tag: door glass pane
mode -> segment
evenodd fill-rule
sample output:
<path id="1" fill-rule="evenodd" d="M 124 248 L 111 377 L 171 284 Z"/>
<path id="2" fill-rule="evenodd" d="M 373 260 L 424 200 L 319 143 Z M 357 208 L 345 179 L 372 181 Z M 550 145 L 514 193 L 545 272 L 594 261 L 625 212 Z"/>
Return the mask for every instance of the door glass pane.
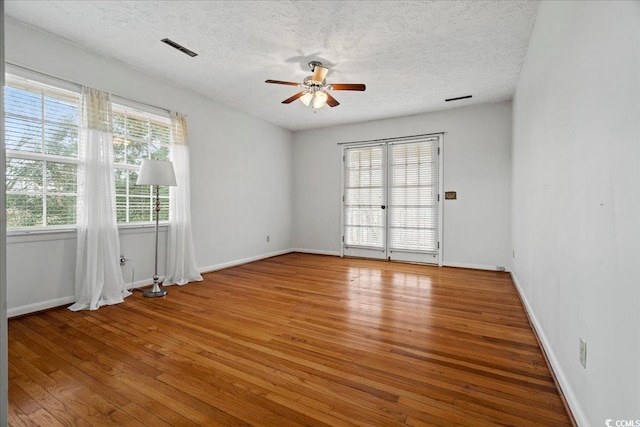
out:
<path id="1" fill-rule="evenodd" d="M 384 147 L 380 146 L 370 147 L 350 148 L 345 150 L 345 161 L 344 224 L 345 228 L 344 239 L 345 245 L 378 248 L 384 248 L 385 242 L 385 210 L 381 208 L 385 204 L 384 187 Z"/>
<path id="2" fill-rule="evenodd" d="M 437 141 L 427 141 L 415 143 L 392 144 L 389 148 L 390 167 L 389 174 L 389 191 L 390 195 L 389 212 L 389 240 L 388 244 L 390 250 L 422 251 L 434 252 L 438 251 L 438 202 L 437 198 L 438 190 L 438 168 Z"/>
<path id="3" fill-rule="evenodd" d="M 345 226 L 345 243 L 349 245 L 356 246 L 379 248 L 384 246 L 384 228 L 380 228 L 365 226 L 360 227 L 352 226 Z"/>

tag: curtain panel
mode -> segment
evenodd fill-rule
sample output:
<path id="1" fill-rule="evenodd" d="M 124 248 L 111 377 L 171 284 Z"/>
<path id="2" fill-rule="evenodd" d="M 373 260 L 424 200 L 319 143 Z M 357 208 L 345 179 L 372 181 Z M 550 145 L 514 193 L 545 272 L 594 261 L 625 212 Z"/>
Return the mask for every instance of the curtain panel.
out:
<path id="1" fill-rule="evenodd" d="M 172 112 L 171 117 L 172 141 L 172 159 L 174 164 L 177 186 L 170 188 L 170 219 L 168 233 L 167 262 L 167 270 L 164 285 L 174 284 L 183 285 L 189 282 L 203 280 L 196 267 L 195 256 L 192 235 L 190 200 L 189 155 L 186 117 L 180 113 Z"/>
<path id="2" fill-rule="evenodd" d="M 75 303 L 68 308 L 73 311 L 84 310 L 96 310 L 101 306 L 123 302 L 123 298 L 132 294 L 126 290 L 118 262 L 120 248 L 115 209 L 115 188 L 113 162 L 111 101 L 110 94 L 83 86 L 81 102 L 78 183 L 77 233 L 77 247 L 75 289 Z"/>

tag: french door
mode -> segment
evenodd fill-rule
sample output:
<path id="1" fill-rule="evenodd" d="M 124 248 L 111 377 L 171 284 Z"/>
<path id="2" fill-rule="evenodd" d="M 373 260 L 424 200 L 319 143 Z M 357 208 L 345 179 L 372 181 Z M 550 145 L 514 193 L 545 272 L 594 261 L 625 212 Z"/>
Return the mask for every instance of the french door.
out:
<path id="1" fill-rule="evenodd" d="M 377 143 L 344 146 L 343 205 L 343 255 L 435 264 L 440 262 L 440 153 L 441 135 L 432 135 L 407 138 L 399 138 Z"/>

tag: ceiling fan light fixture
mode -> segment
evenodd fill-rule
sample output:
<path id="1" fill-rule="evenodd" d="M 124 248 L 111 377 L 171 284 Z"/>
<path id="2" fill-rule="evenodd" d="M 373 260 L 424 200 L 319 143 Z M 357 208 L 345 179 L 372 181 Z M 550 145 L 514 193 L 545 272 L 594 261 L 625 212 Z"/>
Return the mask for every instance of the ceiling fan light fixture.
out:
<path id="1" fill-rule="evenodd" d="M 313 93 L 311 91 L 307 91 L 300 97 L 300 101 L 306 106 L 309 106 L 313 97 Z"/>
<path id="2" fill-rule="evenodd" d="M 318 91 L 315 93 L 315 97 L 313 103 L 313 108 L 316 109 L 322 108 L 325 105 L 328 98 L 327 93 L 324 91 Z"/>

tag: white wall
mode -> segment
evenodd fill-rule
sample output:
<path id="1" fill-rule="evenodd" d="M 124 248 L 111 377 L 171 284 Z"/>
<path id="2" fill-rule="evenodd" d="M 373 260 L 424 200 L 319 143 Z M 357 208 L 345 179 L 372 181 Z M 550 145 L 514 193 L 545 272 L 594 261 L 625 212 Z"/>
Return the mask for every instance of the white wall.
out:
<path id="1" fill-rule="evenodd" d="M 134 100 L 181 112 L 188 115 L 191 158 L 192 219 L 197 266 L 201 269 L 211 269 L 288 250 L 291 246 L 292 178 L 292 136 L 290 132 L 227 106 L 127 67 L 120 63 L 93 53 L 10 19 L 6 19 L 6 61 L 31 69 L 114 93 Z M 8 303 L 10 315 L 70 302 L 74 293 L 75 235 L 64 233 L 42 240 L 42 236 L 10 237 L 8 248 Z M 121 249 L 134 262 L 124 270 L 126 282 L 130 280 L 131 268 L 135 269 L 136 281 L 150 282 L 153 270 L 153 234 L 146 230 L 126 230 L 121 233 Z M 161 252 L 159 269 L 164 272 L 164 256 Z"/>
<path id="2" fill-rule="evenodd" d="M 6 223 L 6 214 L 0 214 L 0 427 L 6 426 L 8 422 L 8 349 L 7 310 L 6 287 L 6 235 L 5 231 Z M 4 74 L 4 3 L 0 1 L 0 86 L 4 87 L 5 78 Z M 0 176 L 5 176 L 5 155 L 4 132 L 0 131 Z M 4 129 L 4 90 L 0 95 L 0 129 Z M 5 186 L 0 186 L 0 212 L 6 212 L 5 197 Z"/>
<path id="3" fill-rule="evenodd" d="M 294 133 L 294 246 L 301 249 L 321 253 L 340 253 L 341 241 L 341 149 L 338 143 L 429 133 L 445 132 L 443 145 L 444 165 L 444 191 L 457 191 L 458 200 L 444 200 L 443 262 L 448 265 L 488 268 L 503 266 L 509 269 L 510 259 L 511 102 L 502 102 L 420 115 Z"/>
<path id="4" fill-rule="evenodd" d="M 640 420 L 640 100 L 640 2 L 569 2 L 542 2 L 514 98 L 513 179 L 513 272 L 578 423 L 582 426 L 602 426 L 606 419 Z M 579 336 L 587 340 L 587 369 L 583 369 L 579 361 Z"/>

